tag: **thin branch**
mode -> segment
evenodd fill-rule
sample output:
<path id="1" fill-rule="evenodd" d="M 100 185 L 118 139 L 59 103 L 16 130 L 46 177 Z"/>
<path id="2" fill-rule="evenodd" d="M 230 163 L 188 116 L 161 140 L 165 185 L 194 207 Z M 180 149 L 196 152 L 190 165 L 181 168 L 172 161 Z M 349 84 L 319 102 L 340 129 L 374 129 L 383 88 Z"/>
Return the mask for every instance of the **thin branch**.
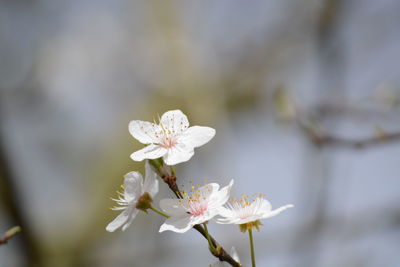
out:
<path id="1" fill-rule="evenodd" d="M 6 141 L 4 140 L 1 122 L 0 125 L 0 200 L 4 205 L 12 221 L 23 229 L 21 236 L 23 242 L 20 243 L 21 248 L 27 261 L 27 266 L 41 266 L 42 260 L 40 245 L 30 224 L 29 223 L 29 219 L 27 215 L 24 211 L 23 206 L 19 198 L 20 193 L 17 188 L 16 181 L 17 180 L 6 149 Z M 0 105 L 0 116 L 2 109 Z M 2 118 L 0 117 L 0 123 Z"/>
<path id="2" fill-rule="evenodd" d="M 309 113 L 305 112 L 298 107 L 295 102 L 284 88 L 280 87 L 274 93 L 274 100 L 275 112 L 280 120 L 288 122 L 295 122 L 305 134 L 312 143 L 320 147 L 325 146 L 333 146 L 353 148 L 358 149 L 387 143 L 396 141 L 400 142 L 400 131 L 388 133 L 380 128 L 378 133 L 369 137 L 358 139 L 350 139 L 330 134 L 320 127 L 320 119 L 318 119 L 320 111 L 317 106 L 316 113 L 310 112 Z"/>
<path id="3" fill-rule="evenodd" d="M 334 146 L 347 147 L 359 149 L 381 144 L 383 144 L 396 141 L 400 141 L 400 132 L 387 133 L 383 131 L 373 136 L 360 139 L 348 139 L 340 137 L 325 133 L 324 131 L 320 129 L 314 124 L 312 124 L 303 119 L 297 119 L 298 124 L 310 140 L 313 143 L 318 146 Z"/>
<path id="4" fill-rule="evenodd" d="M 5 244 L 7 243 L 9 239 L 13 238 L 14 236 L 21 232 L 21 227 L 17 226 L 14 226 L 5 233 L 0 239 L 0 245 Z"/>
<path id="5" fill-rule="evenodd" d="M 207 235 L 207 233 L 204 228 L 200 225 L 196 225 L 192 227 L 199 232 L 205 239 L 209 239 L 214 248 L 216 248 L 216 253 L 210 252 L 221 261 L 225 261 L 234 267 L 241 267 L 241 264 L 234 260 L 224 249 L 211 235 Z M 150 164 L 153 166 L 155 170 L 163 180 L 175 194 L 177 198 L 183 198 L 178 186 L 176 183 L 176 176 L 169 174 L 165 166 L 162 161 L 158 160 L 150 160 Z"/>

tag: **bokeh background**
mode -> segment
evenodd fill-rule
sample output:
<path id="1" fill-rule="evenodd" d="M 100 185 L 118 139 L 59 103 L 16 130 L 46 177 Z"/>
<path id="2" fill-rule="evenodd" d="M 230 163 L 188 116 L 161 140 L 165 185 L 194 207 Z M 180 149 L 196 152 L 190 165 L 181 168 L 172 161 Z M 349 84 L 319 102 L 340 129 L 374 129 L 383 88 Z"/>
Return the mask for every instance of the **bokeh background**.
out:
<path id="1" fill-rule="evenodd" d="M 169 109 L 180 109 L 188 114 L 191 124 L 209 126 L 218 130 L 215 138 L 205 146 L 198 149 L 191 161 L 176 166 L 179 183 L 214 181 L 224 184 L 235 178 L 234 196 L 244 193 L 265 193 L 275 208 L 292 202 L 296 207 L 264 222 L 261 232 L 255 234 L 256 255 L 259 266 L 297 267 L 400 266 L 400 15 L 400 2 L 396 0 L 320 0 L 220 1 L 36 0 L 0 1 L 0 234 L 15 225 L 21 225 L 24 232 L 0 247 L 0 266 L 144 266 L 206 266 L 216 260 L 208 253 L 206 241 L 193 230 L 183 235 L 170 232 L 159 234 L 158 229 L 163 219 L 153 214 L 140 214 L 126 232 L 107 233 L 104 227 L 119 213 L 108 210 L 126 172 L 143 169 L 143 164 L 131 161 L 129 154 L 143 146 L 129 135 L 127 125 L 131 119 L 151 120 Z M 250 264 L 247 236 L 240 233 L 236 227 L 210 224 L 210 231 L 228 250 L 235 245 L 244 264 Z M 162 186 L 157 199 L 172 196 L 166 186 Z"/>

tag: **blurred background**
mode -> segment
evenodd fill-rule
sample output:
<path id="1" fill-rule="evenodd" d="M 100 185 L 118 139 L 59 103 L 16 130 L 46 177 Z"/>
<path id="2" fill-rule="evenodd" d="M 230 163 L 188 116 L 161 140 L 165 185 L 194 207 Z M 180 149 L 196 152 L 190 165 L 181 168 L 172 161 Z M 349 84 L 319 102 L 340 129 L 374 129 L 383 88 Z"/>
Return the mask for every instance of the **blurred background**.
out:
<path id="1" fill-rule="evenodd" d="M 215 260 L 208 251 L 206 242 L 195 230 L 183 235 L 171 232 L 157 233 L 163 218 L 151 213 L 140 213 L 126 232 L 107 233 L 104 227 L 119 213 L 108 210 L 126 172 L 143 169 L 143 163 L 133 162 L 128 155 L 143 146 L 128 134 L 128 122 L 133 119 L 150 120 L 170 109 L 180 109 L 188 115 L 191 124 L 209 126 L 218 130 L 215 139 L 198 149 L 191 161 L 177 166 L 178 183 L 214 181 L 224 185 L 235 178 L 234 195 L 264 192 L 275 207 L 291 203 L 296 207 L 266 221 L 260 232 L 254 233 L 258 266 L 296 267 L 399 266 L 400 228 L 400 2 L 395 0 L 343 0 L 197 1 L 16 0 L 0 2 L 0 235 L 15 225 L 21 225 L 24 231 L 0 247 L 0 266 L 144 266 L 207 266 Z M 237 227 L 209 224 L 210 231 L 228 250 L 235 245 L 243 263 L 249 265 L 250 259 L 247 236 L 239 232 Z M 157 200 L 172 195 L 163 183 Z"/>

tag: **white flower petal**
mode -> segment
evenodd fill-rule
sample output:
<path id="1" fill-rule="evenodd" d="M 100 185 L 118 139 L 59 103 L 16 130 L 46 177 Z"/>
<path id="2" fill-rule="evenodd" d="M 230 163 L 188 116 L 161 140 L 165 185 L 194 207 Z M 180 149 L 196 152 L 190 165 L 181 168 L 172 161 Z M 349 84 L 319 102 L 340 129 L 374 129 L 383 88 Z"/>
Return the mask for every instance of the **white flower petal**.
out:
<path id="1" fill-rule="evenodd" d="M 134 120 L 129 123 L 129 131 L 133 137 L 139 141 L 144 144 L 157 143 L 158 143 L 159 138 L 158 137 L 159 133 L 162 132 L 162 128 L 160 126 L 150 122 L 142 121 L 138 120 Z"/>
<path id="2" fill-rule="evenodd" d="M 157 145 L 151 144 L 142 149 L 131 154 L 131 158 L 135 161 L 141 161 L 145 159 L 154 159 L 159 158 L 163 156 L 167 153 L 167 150 L 164 148 Z"/>
<path id="3" fill-rule="evenodd" d="M 291 204 L 287 205 L 286 205 L 272 211 L 268 212 L 264 214 L 263 215 L 262 217 L 263 219 L 275 216 L 282 212 L 283 211 L 289 208 L 291 208 L 295 206 Z"/>
<path id="4" fill-rule="evenodd" d="M 186 209 L 187 205 L 187 200 L 185 199 L 163 199 L 160 201 L 160 205 L 161 209 L 167 213 L 172 216 L 180 216 L 188 213 Z"/>
<path id="5" fill-rule="evenodd" d="M 252 204 L 253 206 L 254 204 L 254 212 L 260 214 L 264 214 L 268 213 L 272 210 L 272 206 L 270 202 L 267 200 L 263 198 L 259 197 L 258 196 Z"/>
<path id="6" fill-rule="evenodd" d="M 226 219 L 231 220 L 229 219 L 235 216 L 235 213 L 230 209 L 226 208 L 222 206 L 218 211 L 218 215 L 226 218 L 218 218 L 217 221 L 224 220 L 228 220 Z"/>
<path id="7" fill-rule="evenodd" d="M 110 232 L 113 232 L 127 222 L 130 217 L 133 208 L 127 208 L 121 213 L 111 222 L 107 225 L 106 230 Z"/>
<path id="8" fill-rule="evenodd" d="M 143 178 L 140 172 L 133 171 L 128 173 L 124 176 L 124 197 L 127 202 L 129 202 L 134 200 L 140 197 L 143 183 Z"/>
<path id="9" fill-rule="evenodd" d="M 181 112 L 183 111 L 177 110 L 172 110 L 164 113 L 161 118 L 160 121 L 161 126 L 165 129 L 170 131 L 170 132 L 178 134 L 184 131 L 188 128 L 189 124 L 188 120 L 186 115 Z"/>
<path id="10" fill-rule="evenodd" d="M 215 129 L 209 127 L 197 126 L 193 126 L 189 128 L 179 136 L 178 141 L 179 143 L 183 143 L 186 145 L 193 147 L 193 148 L 201 146 L 205 144 L 211 140 L 215 135 Z"/>
<path id="11" fill-rule="evenodd" d="M 194 154 L 194 152 L 193 148 L 186 146 L 183 144 L 178 144 L 176 145 L 170 149 L 168 149 L 168 151 L 163 157 L 165 164 L 170 165 L 176 165 L 176 164 L 188 161 Z"/>
<path id="12" fill-rule="evenodd" d="M 208 207 L 210 208 L 205 212 L 206 213 L 202 216 L 200 216 L 193 218 L 193 224 L 201 224 L 205 222 L 209 221 L 214 218 L 214 217 L 218 215 L 218 211 L 219 210 Z"/>
<path id="13" fill-rule="evenodd" d="M 139 211 L 138 209 L 134 208 L 132 208 L 132 212 L 131 212 L 127 221 L 123 226 L 122 229 L 122 231 L 124 231 L 128 228 L 135 218 Z"/>
<path id="14" fill-rule="evenodd" d="M 236 218 L 217 218 L 216 221 L 218 224 L 237 224 L 235 223 L 239 220 Z"/>
<path id="15" fill-rule="evenodd" d="M 231 180 L 229 184 L 221 189 L 220 191 L 213 193 L 210 197 L 210 201 L 211 201 L 218 207 L 222 206 L 223 205 L 229 200 L 230 194 L 231 189 L 234 183 L 234 180 Z"/>
<path id="16" fill-rule="evenodd" d="M 188 213 L 184 215 L 176 217 L 171 217 L 167 219 L 166 220 L 161 226 L 159 232 L 167 231 L 168 230 L 173 231 L 179 233 L 183 233 L 187 231 L 192 228 L 193 224 L 191 222 L 191 217 Z"/>
<path id="17" fill-rule="evenodd" d="M 219 187 L 219 184 L 215 183 L 210 183 L 205 185 L 201 187 L 199 187 L 196 191 L 196 193 L 198 193 L 203 197 L 207 198 L 212 194 L 218 191 Z"/>
<path id="18" fill-rule="evenodd" d="M 224 217 L 222 218 L 217 218 L 216 221 L 217 223 L 222 224 L 241 224 L 243 220 L 241 217 L 242 215 L 235 210 L 228 209 L 226 208 L 221 208 L 220 211 L 219 215 Z"/>
<path id="19" fill-rule="evenodd" d="M 142 193 L 148 192 L 149 193 L 151 197 L 153 197 L 158 193 L 159 189 L 159 183 L 157 179 L 158 176 L 156 172 L 155 173 L 150 165 L 149 161 L 146 161 L 145 166 L 145 176 L 146 178 L 143 185 Z"/>
<path id="20" fill-rule="evenodd" d="M 258 220 L 263 219 L 263 218 L 262 214 L 254 214 L 254 215 L 247 217 L 244 219 L 236 218 L 236 220 L 233 220 L 232 223 L 235 224 L 242 224 L 255 221 Z"/>

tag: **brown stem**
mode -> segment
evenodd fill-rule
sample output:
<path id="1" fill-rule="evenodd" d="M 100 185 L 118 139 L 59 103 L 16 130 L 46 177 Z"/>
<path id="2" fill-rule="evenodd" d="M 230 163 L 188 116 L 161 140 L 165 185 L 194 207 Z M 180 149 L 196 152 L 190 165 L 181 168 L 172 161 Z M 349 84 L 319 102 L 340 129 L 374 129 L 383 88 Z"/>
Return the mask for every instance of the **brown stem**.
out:
<path id="1" fill-rule="evenodd" d="M 183 198 L 181 193 L 176 183 L 176 176 L 174 176 L 167 174 L 165 174 L 161 176 L 162 180 L 168 185 L 171 190 L 172 191 L 173 191 L 177 198 Z"/>
<path id="2" fill-rule="evenodd" d="M 176 176 L 169 174 L 164 165 L 161 161 L 155 160 L 150 160 L 150 164 L 154 167 L 154 169 L 159 175 L 162 179 L 175 194 L 177 198 L 183 198 L 178 186 L 176 182 Z M 224 261 L 235 267 L 241 267 L 241 264 L 234 260 L 214 238 L 210 234 L 209 236 L 210 240 L 214 247 L 218 249 L 216 254 L 212 253 L 213 255 L 221 261 Z M 199 232 L 205 239 L 208 239 L 207 234 L 203 227 L 200 225 L 195 225 L 193 228 Z"/>

